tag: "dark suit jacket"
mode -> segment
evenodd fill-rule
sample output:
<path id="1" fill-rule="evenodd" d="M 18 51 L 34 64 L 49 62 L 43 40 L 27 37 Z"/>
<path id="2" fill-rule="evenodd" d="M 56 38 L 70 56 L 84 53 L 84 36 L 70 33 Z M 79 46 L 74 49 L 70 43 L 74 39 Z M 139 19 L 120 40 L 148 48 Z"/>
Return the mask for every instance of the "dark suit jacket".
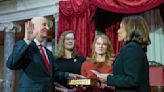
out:
<path id="1" fill-rule="evenodd" d="M 113 65 L 113 76 L 109 75 L 107 78 L 107 81 L 108 85 L 115 86 L 116 88 L 116 92 L 150 92 L 149 79 L 149 67 L 146 54 L 142 47 L 137 43 L 135 42 L 130 42 L 126 44 L 125 44 L 123 48 L 121 49 L 120 53 L 116 59 Z"/>
<path id="2" fill-rule="evenodd" d="M 62 77 L 67 77 L 69 76 L 65 73 L 59 71 L 57 66 L 54 61 L 54 57 L 52 53 L 47 49 L 46 50 L 50 64 L 50 74 L 49 74 L 47 69 L 45 65 L 41 54 L 39 49 L 35 43 L 35 42 L 32 41 L 30 44 L 31 45 L 27 45 L 24 40 L 20 40 L 22 41 L 18 41 L 14 46 L 12 54 L 9 57 L 7 61 L 7 67 L 13 70 L 20 70 L 19 73 L 19 85 L 18 92 L 54 92 L 54 86 L 53 84 L 55 77 L 59 76 Z"/>

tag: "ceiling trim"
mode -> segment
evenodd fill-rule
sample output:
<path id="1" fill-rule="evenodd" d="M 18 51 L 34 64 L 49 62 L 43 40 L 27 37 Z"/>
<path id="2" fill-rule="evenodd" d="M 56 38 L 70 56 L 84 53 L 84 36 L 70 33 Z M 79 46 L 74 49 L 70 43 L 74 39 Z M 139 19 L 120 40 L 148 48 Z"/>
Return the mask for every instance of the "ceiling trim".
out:
<path id="1" fill-rule="evenodd" d="M 54 4 L 43 6 L 30 9 L 15 11 L 16 12 L 12 12 L 1 14 L 0 15 L 0 23 L 6 23 L 16 21 L 27 19 L 29 19 L 33 17 L 40 16 L 47 16 L 56 14 L 60 13 L 59 12 L 58 8 L 59 10 L 58 2 L 55 2 Z"/>

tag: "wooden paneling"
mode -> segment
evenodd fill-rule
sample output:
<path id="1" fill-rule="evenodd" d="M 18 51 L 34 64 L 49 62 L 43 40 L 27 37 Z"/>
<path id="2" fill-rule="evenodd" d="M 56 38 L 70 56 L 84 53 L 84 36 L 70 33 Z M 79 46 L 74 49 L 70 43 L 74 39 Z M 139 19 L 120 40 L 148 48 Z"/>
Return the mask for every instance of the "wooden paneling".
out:
<path id="1" fill-rule="evenodd" d="M 164 86 L 151 86 L 151 92 L 164 92 Z"/>

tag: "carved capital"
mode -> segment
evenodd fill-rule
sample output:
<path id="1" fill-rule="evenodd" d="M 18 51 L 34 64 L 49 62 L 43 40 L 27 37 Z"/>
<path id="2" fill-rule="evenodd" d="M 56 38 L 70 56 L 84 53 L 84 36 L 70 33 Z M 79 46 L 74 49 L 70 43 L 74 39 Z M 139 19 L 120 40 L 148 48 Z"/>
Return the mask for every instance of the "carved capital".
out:
<path id="1" fill-rule="evenodd" d="M 0 31 L 4 31 L 5 30 L 5 26 L 2 24 L 0 24 Z"/>
<path id="2" fill-rule="evenodd" d="M 17 32 L 15 33 L 21 32 L 21 26 L 18 24 L 14 23 L 15 32 Z"/>
<path id="3" fill-rule="evenodd" d="M 5 32 L 12 32 L 17 33 L 21 31 L 21 26 L 15 23 L 9 22 L 11 23 L 6 23 L 4 24 L 5 30 Z"/>
<path id="4" fill-rule="evenodd" d="M 5 28 L 5 32 L 8 32 L 13 31 L 14 27 L 14 25 L 11 21 L 11 23 L 6 23 L 4 24 Z"/>

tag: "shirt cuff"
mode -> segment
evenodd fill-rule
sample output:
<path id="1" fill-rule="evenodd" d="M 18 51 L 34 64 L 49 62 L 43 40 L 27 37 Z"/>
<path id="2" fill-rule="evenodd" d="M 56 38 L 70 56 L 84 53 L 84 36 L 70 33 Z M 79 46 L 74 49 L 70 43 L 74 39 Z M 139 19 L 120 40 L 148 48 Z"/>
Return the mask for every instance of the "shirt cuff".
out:
<path id="1" fill-rule="evenodd" d="M 28 46 L 31 42 L 31 41 L 25 38 L 24 39 L 25 42 Z"/>
<path id="2" fill-rule="evenodd" d="M 65 78 L 69 78 L 69 72 L 65 72 L 64 75 Z"/>

